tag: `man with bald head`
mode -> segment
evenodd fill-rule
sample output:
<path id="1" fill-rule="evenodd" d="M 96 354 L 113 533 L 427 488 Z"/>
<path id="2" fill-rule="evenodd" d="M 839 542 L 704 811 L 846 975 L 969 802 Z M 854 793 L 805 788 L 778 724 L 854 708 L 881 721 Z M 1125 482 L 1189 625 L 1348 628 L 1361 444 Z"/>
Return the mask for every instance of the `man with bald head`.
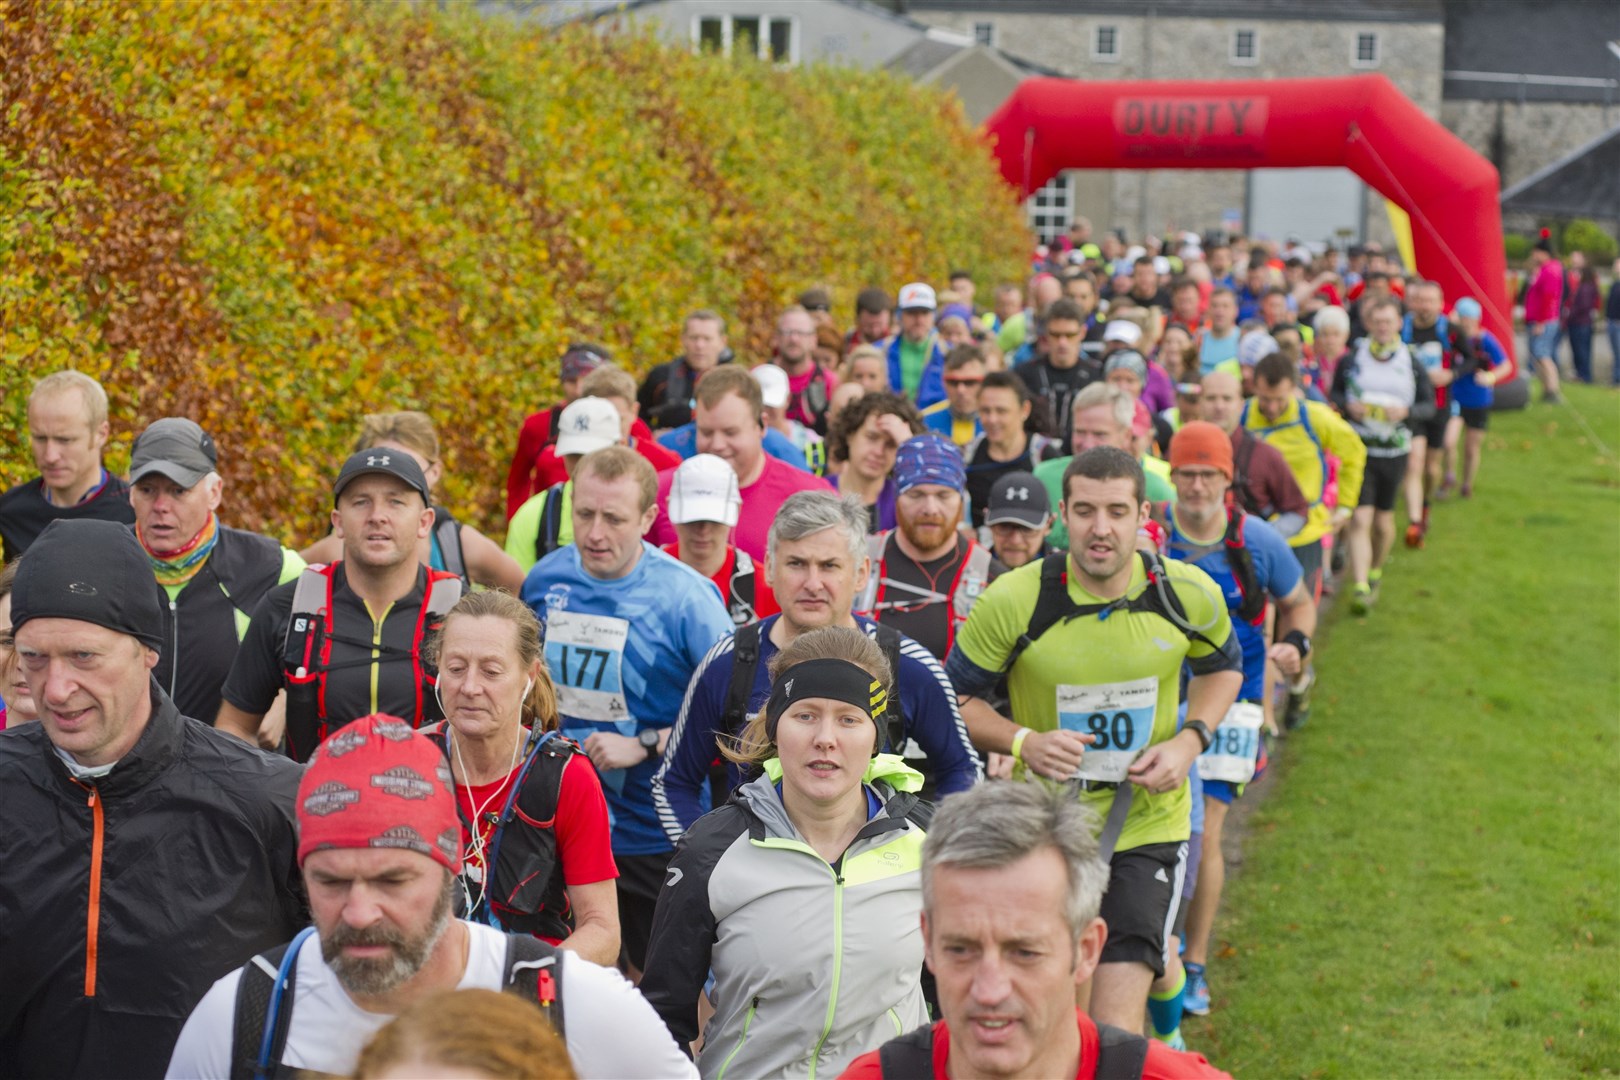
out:
<path id="1" fill-rule="evenodd" d="M 1234 469 L 1231 487 L 1244 510 L 1266 520 L 1285 539 L 1296 535 L 1304 525 L 1309 511 L 1309 505 L 1281 453 L 1248 433 L 1239 422 L 1244 403 L 1239 380 L 1228 372 L 1216 371 L 1203 377 L 1199 411 L 1201 418 L 1220 427 L 1232 440 Z"/>

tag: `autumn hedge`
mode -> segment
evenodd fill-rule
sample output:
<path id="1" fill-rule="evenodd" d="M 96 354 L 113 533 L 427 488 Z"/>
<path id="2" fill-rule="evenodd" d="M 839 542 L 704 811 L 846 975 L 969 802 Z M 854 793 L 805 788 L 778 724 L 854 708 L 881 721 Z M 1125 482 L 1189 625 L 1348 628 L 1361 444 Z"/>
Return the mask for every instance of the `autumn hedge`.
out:
<path id="1" fill-rule="evenodd" d="M 953 99 L 886 74 L 817 67 L 792 71 L 692 54 L 637 35 L 536 27 L 474 14 L 470 5 L 172 3 L 0 0 L 0 477 L 10 484 L 31 474 L 24 406 L 29 385 L 45 372 L 72 365 L 102 378 L 114 401 L 113 467 L 123 467 L 132 435 L 157 416 L 186 413 L 216 434 L 229 487 L 227 520 L 299 541 L 322 531 L 328 479 L 365 411 L 418 407 L 436 417 L 446 449 L 446 504 L 498 532 L 501 482 L 521 417 L 555 398 L 556 359 L 570 338 L 601 339 L 637 371 L 673 355 L 681 313 L 701 305 L 730 313 L 743 357 L 762 355 L 774 309 L 811 283 L 829 284 L 845 315 L 858 288 L 973 267 L 984 285 L 1018 273 L 1028 242 L 1016 208 Z"/>

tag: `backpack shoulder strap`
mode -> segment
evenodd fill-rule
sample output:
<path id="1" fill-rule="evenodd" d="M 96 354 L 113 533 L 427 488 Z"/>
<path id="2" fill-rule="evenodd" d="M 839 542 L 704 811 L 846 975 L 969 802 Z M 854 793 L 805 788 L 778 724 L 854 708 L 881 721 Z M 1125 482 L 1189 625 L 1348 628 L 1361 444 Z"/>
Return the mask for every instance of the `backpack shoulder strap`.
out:
<path id="1" fill-rule="evenodd" d="M 428 574 L 427 591 L 424 607 L 430 619 L 441 620 L 460 599 L 464 591 L 464 584 L 461 576 L 449 571 L 437 571 L 429 569 Z"/>
<path id="2" fill-rule="evenodd" d="M 888 720 L 890 751 L 899 754 L 906 739 L 902 703 L 899 695 L 902 636 L 899 631 L 888 625 L 877 622 L 875 639 L 889 665 L 891 677 L 888 689 L 889 716 Z"/>
<path id="3" fill-rule="evenodd" d="M 1244 532 L 1246 515 L 1241 507 L 1233 506 L 1228 510 L 1228 522 L 1223 540 L 1226 557 L 1242 596 L 1242 602 L 1238 614 L 1243 620 L 1252 623 L 1264 614 L 1266 603 L 1254 566 L 1253 557 L 1247 546 Z"/>
<path id="4" fill-rule="evenodd" d="M 735 631 L 733 642 L 732 667 L 721 719 L 723 734 L 737 735 L 746 721 L 749 701 L 754 683 L 760 655 L 761 623 L 755 622 L 739 628 Z"/>
<path id="5" fill-rule="evenodd" d="M 933 1076 L 934 1024 L 926 1024 L 910 1033 L 890 1040 L 882 1045 L 879 1051 L 879 1062 L 882 1077 L 886 1080 L 922 1080 Z"/>
<path id="6" fill-rule="evenodd" d="M 316 930 L 308 926 L 290 942 L 256 956 L 242 968 L 236 997 L 232 1033 L 231 1080 L 255 1080 L 276 1075 L 287 1040 L 295 995 L 297 955 L 303 944 Z"/>
<path id="7" fill-rule="evenodd" d="M 563 981 L 564 963 L 561 950 L 529 934 L 508 934 L 502 989 L 523 999 L 536 1003 L 549 1021 L 558 1036 L 566 1042 L 563 996 Z"/>
<path id="8" fill-rule="evenodd" d="M 1099 1055 L 1095 1073 L 1096 1080 L 1136 1080 L 1142 1076 L 1149 1045 L 1145 1037 L 1098 1022 L 1096 1026 L 1099 1039 Z"/>
<path id="9" fill-rule="evenodd" d="M 1010 672 L 1022 652 L 1054 625 L 1078 609 L 1067 594 L 1067 551 L 1055 551 L 1047 554 L 1042 562 L 1039 594 L 1025 632 L 1014 645 L 1002 669 L 1003 674 Z"/>
<path id="10" fill-rule="evenodd" d="M 563 499 L 562 492 L 565 481 L 554 485 L 547 490 L 545 502 L 542 507 L 541 519 L 536 533 L 535 554 L 537 561 L 560 546 L 559 542 L 563 512 Z"/>
<path id="11" fill-rule="evenodd" d="M 329 635 L 331 617 L 328 600 L 333 582 L 334 564 L 316 564 L 304 568 L 296 579 L 283 651 L 288 671 L 300 666 L 312 671 L 318 655 L 318 637 Z"/>
<path id="12" fill-rule="evenodd" d="M 441 508 L 435 507 L 435 522 L 433 533 L 439 547 L 446 571 L 464 580 L 467 576 L 467 570 L 461 542 L 461 526 L 459 521 Z"/>

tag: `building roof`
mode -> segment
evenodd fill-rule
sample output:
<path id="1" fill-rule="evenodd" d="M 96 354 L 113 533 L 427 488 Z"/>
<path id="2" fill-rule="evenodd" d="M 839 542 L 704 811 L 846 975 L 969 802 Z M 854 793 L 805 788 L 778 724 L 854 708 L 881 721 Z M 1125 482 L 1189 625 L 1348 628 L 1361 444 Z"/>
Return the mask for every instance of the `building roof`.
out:
<path id="1" fill-rule="evenodd" d="M 1503 211 L 1522 211 L 1560 216 L 1611 219 L 1620 214 L 1620 125 L 1522 180 L 1502 193 L 1501 203 Z"/>
<path id="2" fill-rule="evenodd" d="M 1442 0 L 1216 0 L 1025 0 L 901 0 L 902 10 L 914 11 L 983 13 L 988 16 L 1002 14 L 1099 15 L 1145 16 L 1150 10 L 1154 16 L 1233 19 L 1283 19 L 1313 21 L 1400 22 L 1437 23 L 1444 19 Z"/>
<path id="3" fill-rule="evenodd" d="M 1586 102 L 1620 104 L 1620 59 L 1609 44 L 1620 37 L 1620 4 L 1587 0 L 1448 0 L 1446 7 L 1444 60 L 1445 72 L 1444 96 L 1449 99 Z"/>

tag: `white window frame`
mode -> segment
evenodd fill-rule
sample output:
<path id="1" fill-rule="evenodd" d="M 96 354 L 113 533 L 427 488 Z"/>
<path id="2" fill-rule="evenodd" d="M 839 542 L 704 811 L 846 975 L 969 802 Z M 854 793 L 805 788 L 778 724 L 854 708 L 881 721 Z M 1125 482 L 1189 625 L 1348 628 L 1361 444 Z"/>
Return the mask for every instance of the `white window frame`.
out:
<path id="1" fill-rule="evenodd" d="M 1074 172 L 1066 170 L 1060 173 L 1025 201 L 1026 220 L 1030 228 L 1040 239 L 1041 243 L 1050 243 L 1048 237 L 1055 238 L 1067 232 L 1076 214 L 1076 189 Z M 1039 199 L 1054 195 L 1060 197 L 1061 205 L 1051 206 L 1038 206 Z M 1038 218 L 1048 219 L 1044 230 L 1037 222 Z"/>
<path id="2" fill-rule="evenodd" d="M 975 44 L 987 47 L 996 47 L 996 28 L 994 22 L 976 21 L 972 25 L 973 37 Z M 981 40 L 981 29 L 985 32 L 983 36 L 984 40 Z"/>
<path id="3" fill-rule="evenodd" d="M 1236 66 L 1253 66 L 1260 64 L 1261 48 L 1260 33 L 1257 28 L 1249 27 L 1238 27 L 1233 30 L 1229 48 L 1229 62 Z M 1239 38 L 1241 34 L 1249 34 L 1251 38 L 1252 55 L 1246 56 L 1240 55 L 1238 50 Z"/>
<path id="4" fill-rule="evenodd" d="M 1352 68 L 1363 69 L 1375 69 L 1381 66 L 1382 52 L 1379 32 L 1375 30 L 1358 30 L 1352 35 L 1350 45 L 1350 64 Z M 1360 57 L 1360 46 L 1363 38 L 1371 38 L 1373 55 L 1370 60 Z"/>
<path id="5" fill-rule="evenodd" d="M 1092 28 L 1091 41 L 1091 60 L 1108 63 L 1117 63 L 1120 58 L 1120 32 L 1117 24 L 1098 24 Z M 1102 34 L 1105 30 L 1111 32 L 1113 49 L 1111 52 L 1102 52 L 1100 48 Z"/>
<path id="6" fill-rule="evenodd" d="M 785 61 L 776 61 L 789 66 L 797 66 L 801 59 L 801 27 L 798 15 L 771 14 L 763 9 L 759 12 L 729 13 L 710 12 L 694 15 L 691 20 L 690 38 L 693 49 L 698 50 L 702 48 L 701 28 L 704 21 L 714 19 L 720 20 L 722 29 L 722 45 L 721 54 L 730 57 L 734 42 L 734 20 L 739 17 L 759 19 L 762 32 L 755 48 L 764 50 L 763 55 L 756 53 L 757 58 L 768 61 L 770 53 L 769 28 L 772 21 L 785 21 L 790 24 L 789 55 Z"/>

